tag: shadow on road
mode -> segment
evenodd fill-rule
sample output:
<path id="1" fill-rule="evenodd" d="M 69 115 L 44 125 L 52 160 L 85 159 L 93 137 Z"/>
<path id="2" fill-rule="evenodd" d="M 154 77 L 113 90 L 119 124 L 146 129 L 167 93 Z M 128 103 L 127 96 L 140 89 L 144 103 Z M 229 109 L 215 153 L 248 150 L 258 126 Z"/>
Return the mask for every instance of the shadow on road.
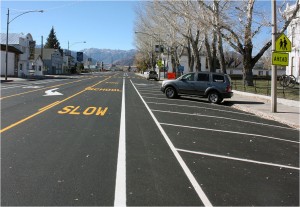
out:
<path id="1" fill-rule="evenodd" d="M 256 101 L 241 101 L 226 99 L 219 105 L 228 106 L 232 106 L 236 104 L 243 105 L 260 105 L 265 104 L 264 102 Z M 208 100 L 204 98 L 200 98 L 196 96 L 195 97 L 193 96 L 180 96 L 180 99 L 185 100 L 199 102 L 205 103 L 209 103 L 209 101 Z"/>
<path id="2" fill-rule="evenodd" d="M 224 100 L 222 104 L 223 105 L 228 106 L 232 106 L 236 104 L 243 105 L 260 105 L 265 104 L 264 102 L 254 101 L 234 101 L 236 100 L 232 101 L 228 100 Z"/>

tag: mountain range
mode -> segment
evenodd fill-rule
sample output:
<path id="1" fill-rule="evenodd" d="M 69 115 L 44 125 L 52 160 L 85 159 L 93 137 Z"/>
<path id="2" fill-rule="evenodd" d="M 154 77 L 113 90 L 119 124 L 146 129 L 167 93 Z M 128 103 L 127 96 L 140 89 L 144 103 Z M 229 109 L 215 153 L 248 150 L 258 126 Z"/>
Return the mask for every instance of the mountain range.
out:
<path id="1" fill-rule="evenodd" d="M 137 51 L 133 49 L 129 50 L 118 50 L 106 49 L 91 48 L 87 49 L 84 49 L 79 52 L 83 52 L 83 59 L 85 62 L 88 58 L 92 58 L 92 64 L 96 64 L 96 62 L 104 62 L 104 64 L 108 64 L 127 65 L 133 65 L 134 63 L 134 59 L 136 52 Z M 71 51 L 71 55 L 76 58 L 77 56 L 77 52 L 75 51 Z M 36 48 L 41 48 L 41 45 L 36 45 Z"/>
<path id="2" fill-rule="evenodd" d="M 90 49 L 86 49 L 79 51 L 84 53 L 84 61 L 88 58 L 92 58 L 92 64 L 94 64 L 97 62 L 104 62 L 104 64 L 110 64 L 129 65 L 133 65 L 134 61 L 134 57 L 136 53 L 136 50 L 132 49 L 133 50 L 120 50 L 104 49 L 92 48 L 88 48 Z M 73 51 L 72 50 L 72 54 L 73 56 Z M 75 52 L 74 52 L 75 55 L 77 53 Z"/>

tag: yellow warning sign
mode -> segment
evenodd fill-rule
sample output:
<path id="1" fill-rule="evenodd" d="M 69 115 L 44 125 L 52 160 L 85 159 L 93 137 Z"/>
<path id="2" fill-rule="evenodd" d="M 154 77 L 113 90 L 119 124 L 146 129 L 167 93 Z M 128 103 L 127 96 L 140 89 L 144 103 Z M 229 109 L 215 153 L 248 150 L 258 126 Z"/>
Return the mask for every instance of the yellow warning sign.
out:
<path id="1" fill-rule="evenodd" d="M 289 60 L 289 53 L 283 53 L 277 52 L 273 52 L 272 55 L 272 65 L 287 66 L 288 66 Z"/>
<path id="2" fill-rule="evenodd" d="M 277 39 L 275 43 L 275 51 L 278 52 L 291 52 L 291 42 L 287 37 L 286 35 L 282 33 Z"/>

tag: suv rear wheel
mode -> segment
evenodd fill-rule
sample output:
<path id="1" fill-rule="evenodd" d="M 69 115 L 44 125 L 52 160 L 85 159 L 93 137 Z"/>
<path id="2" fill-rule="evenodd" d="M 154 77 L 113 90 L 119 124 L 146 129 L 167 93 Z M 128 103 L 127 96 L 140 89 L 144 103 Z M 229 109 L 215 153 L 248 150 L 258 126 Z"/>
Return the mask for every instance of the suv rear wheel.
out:
<path id="1" fill-rule="evenodd" d="M 214 91 L 213 91 L 209 93 L 208 96 L 208 101 L 211 103 L 217 104 L 221 103 L 223 99 L 218 92 Z"/>
<path id="2" fill-rule="evenodd" d="M 165 89 L 165 93 L 167 98 L 172 98 L 170 99 L 175 98 L 176 98 L 177 94 L 176 90 L 172 87 L 168 87 Z"/>

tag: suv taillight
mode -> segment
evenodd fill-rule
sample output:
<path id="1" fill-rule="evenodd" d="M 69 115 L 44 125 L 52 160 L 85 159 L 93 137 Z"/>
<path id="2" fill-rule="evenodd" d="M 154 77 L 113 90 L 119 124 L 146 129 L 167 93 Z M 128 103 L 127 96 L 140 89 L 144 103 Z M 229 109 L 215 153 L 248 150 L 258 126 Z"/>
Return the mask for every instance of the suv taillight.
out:
<path id="1" fill-rule="evenodd" d="M 226 92 L 231 92 L 231 86 L 229 84 L 226 88 Z"/>

